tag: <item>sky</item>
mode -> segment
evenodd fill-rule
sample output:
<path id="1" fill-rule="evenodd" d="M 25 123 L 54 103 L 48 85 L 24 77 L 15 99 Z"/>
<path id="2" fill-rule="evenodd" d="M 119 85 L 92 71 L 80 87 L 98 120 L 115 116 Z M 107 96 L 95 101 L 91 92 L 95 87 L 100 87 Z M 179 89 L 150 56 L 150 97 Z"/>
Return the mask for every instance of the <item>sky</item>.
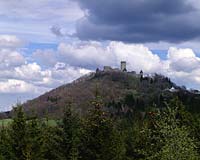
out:
<path id="1" fill-rule="evenodd" d="M 0 111 L 5 111 L 11 109 L 14 104 L 34 98 L 61 85 L 71 82 L 77 78 L 94 70 L 98 67 L 101 68 L 105 65 L 109 65 L 113 67 L 119 67 L 121 61 L 127 61 L 127 69 L 138 72 L 142 69 L 145 74 L 158 73 L 167 76 L 180 86 L 184 85 L 189 89 L 200 89 L 200 0 L 157 0 L 155 1 L 149 0 L 64 0 L 1 0 L 0 3 Z"/>

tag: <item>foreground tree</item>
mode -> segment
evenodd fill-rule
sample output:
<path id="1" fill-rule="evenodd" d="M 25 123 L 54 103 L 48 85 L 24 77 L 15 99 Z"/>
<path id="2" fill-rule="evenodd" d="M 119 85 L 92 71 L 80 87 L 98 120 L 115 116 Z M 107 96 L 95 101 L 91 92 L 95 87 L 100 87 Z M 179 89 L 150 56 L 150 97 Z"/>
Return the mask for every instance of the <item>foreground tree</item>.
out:
<path id="1" fill-rule="evenodd" d="M 180 103 L 175 103 L 178 99 L 174 99 L 167 107 L 165 111 L 161 112 L 159 112 L 149 115 L 151 120 L 149 121 L 150 125 L 145 128 L 144 133 L 146 137 L 145 142 L 146 140 L 146 145 L 142 151 L 146 158 L 144 159 L 155 160 L 175 160 L 179 159 L 184 160 L 197 160 L 198 156 L 195 143 L 195 139 L 192 137 L 190 137 L 190 133 L 187 127 L 187 126 L 182 125 L 178 115 L 179 113 L 179 107 L 181 107 L 173 104 L 178 104 Z"/>
<path id="2" fill-rule="evenodd" d="M 9 130 L 2 125 L 0 129 L 0 160 L 5 160 L 14 159 L 14 156 L 12 152 L 11 144 L 10 140 L 11 141 L 9 134 Z"/>
<path id="3" fill-rule="evenodd" d="M 12 151 L 16 160 L 26 160 L 26 151 L 27 147 L 26 138 L 26 120 L 25 115 L 21 106 L 17 106 L 14 110 L 14 115 L 15 113 L 11 127 L 10 135 L 11 141 Z"/>
<path id="4" fill-rule="evenodd" d="M 80 143 L 81 129 L 80 121 L 79 116 L 72 112 L 72 109 L 70 103 L 65 109 L 64 114 L 64 118 L 63 116 L 62 122 L 60 126 L 61 130 L 61 138 L 60 145 L 62 152 L 62 159 L 73 160 L 77 160 L 79 157 L 79 153 L 78 149 L 80 145 Z"/>
<path id="5" fill-rule="evenodd" d="M 41 135 L 42 135 L 40 123 L 36 116 L 32 116 L 26 123 L 26 155 L 26 159 L 37 160 L 43 160 L 43 156 L 42 149 L 43 140 Z"/>
<path id="6" fill-rule="evenodd" d="M 14 159 L 19 160 L 42 160 L 43 158 L 41 147 L 43 142 L 42 143 L 41 130 L 40 125 L 38 120 L 36 116 L 30 117 L 28 121 L 23 110 L 22 106 L 17 106 L 14 110 L 14 116 L 13 121 L 10 127 L 9 132 L 10 143 L 12 154 L 14 155 Z"/>
<path id="7" fill-rule="evenodd" d="M 82 139 L 81 158 L 83 160 L 117 160 L 124 159 L 125 149 L 125 148 L 121 134 L 116 130 L 112 121 L 107 113 L 103 111 L 102 104 L 100 98 L 97 97 L 95 101 L 93 102 L 94 108 L 95 109 L 90 110 L 89 114 L 85 122 L 84 132 L 83 135 Z"/>

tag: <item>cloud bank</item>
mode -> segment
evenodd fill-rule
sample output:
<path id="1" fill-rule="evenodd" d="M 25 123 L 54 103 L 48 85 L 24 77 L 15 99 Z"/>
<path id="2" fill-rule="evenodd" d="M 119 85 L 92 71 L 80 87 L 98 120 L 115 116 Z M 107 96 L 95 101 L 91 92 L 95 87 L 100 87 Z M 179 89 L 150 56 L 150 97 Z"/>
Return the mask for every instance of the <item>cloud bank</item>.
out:
<path id="1" fill-rule="evenodd" d="M 90 70 L 67 64 L 59 62 L 57 59 L 53 60 L 51 64 L 45 63 L 41 65 L 37 63 L 35 57 L 40 58 L 37 54 L 41 52 L 42 57 L 44 58 L 45 52 L 39 50 L 35 53 L 29 56 L 20 48 L 23 47 L 23 42 L 15 36 L 11 35 L 0 35 L 0 70 L 1 68 L 0 77 L 0 111 L 9 109 L 6 107 L 11 107 L 11 105 L 16 103 L 18 100 L 23 101 L 28 99 L 26 98 L 32 98 L 42 94 L 43 93 L 61 85 L 70 82 L 79 77 L 91 71 Z M 51 56 L 49 56 L 47 51 L 47 57 L 45 57 L 44 61 L 50 60 Z"/>
<path id="2" fill-rule="evenodd" d="M 16 36 L 2 35 L 0 39 L 1 44 L 0 49 L 0 97 L 15 95 L 15 102 L 17 97 L 23 96 L 22 100 L 26 100 L 28 98 L 37 96 L 43 93 L 63 84 L 68 83 L 85 74 L 97 68 L 97 67 L 101 68 L 105 65 L 109 65 L 113 67 L 119 67 L 120 61 L 124 60 L 127 61 L 127 69 L 139 72 L 142 69 L 146 74 L 153 73 L 160 73 L 171 78 L 175 82 L 180 85 L 185 85 L 190 88 L 200 89 L 200 58 L 196 55 L 192 49 L 188 48 L 183 49 L 181 48 L 169 47 L 166 59 L 162 59 L 156 54 L 152 52 L 149 48 L 142 44 L 128 43 L 113 41 L 106 43 L 102 43 L 95 41 L 79 41 L 68 43 L 61 42 L 55 50 L 51 49 L 39 49 L 27 56 L 22 49 L 20 51 L 21 41 Z"/>
<path id="3" fill-rule="evenodd" d="M 110 40 L 128 42 L 135 43 L 157 42 L 162 41 L 176 43 L 187 41 L 195 40 L 200 38 L 200 25 L 199 21 L 200 13 L 200 8 L 196 6 L 199 4 L 198 0 L 167 0 L 159 0 L 155 1 L 145 0 L 100 0 L 77 0 L 81 8 L 85 11 L 85 16 L 78 21 L 76 29 L 78 37 L 83 40 Z"/>
<path id="4" fill-rule="evenodd" d="M 69 44 L 70 43 L 60 43 L 57 49 L 54 54 L 52 52 L 51 54 L 56 60 L 68 65 L 73 66 L 78 66 L 81 68 L 86 68 L 94 70 L 98 67 L 102 68 L 105 65 L 109 65 L 113 67 L 119 67 L 120 61 L 124 60 L 127 61 L 127 66 L 128 70 L 133 70 L 138 72 L 142 69 L 146 74 L 153 73 L 160 73 L 171 78 L 175 82 L 180 85 L 185 85 L 189 88 L 195 88 L 200 89 L 200 58 L 196 55 L 192 49 L 188 48 L 183 49 L 181 48 L 170 47 L 167 52 L 166 59 L 161 59 L 158 55 L 154 53 L 147 47 L 141 44 L 128 44 L 121 42 L 112 41 L 105 45 L 101 43 L 93 41 L 86 42 L 77 42 Z M 46 59 L 45 53 L 48 52 L 44 50 L 37 53 L 39 60 L 36 57 L 36 61 L 43 61 Z M 56 65 L 51 60 L 49 57 L 49 64 Z M 57 55 L 55 58 L 55 54 Z M 48 63 L 48 59 L 46 62 Z"/>

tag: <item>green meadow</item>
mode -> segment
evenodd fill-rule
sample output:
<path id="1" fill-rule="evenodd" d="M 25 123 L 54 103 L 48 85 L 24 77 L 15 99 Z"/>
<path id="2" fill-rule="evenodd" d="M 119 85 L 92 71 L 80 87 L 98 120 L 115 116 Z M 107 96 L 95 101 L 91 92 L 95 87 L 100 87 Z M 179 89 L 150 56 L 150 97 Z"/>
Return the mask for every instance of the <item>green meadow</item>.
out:
<path id="1" fill-rule="evenodd" d="M 0 127 L 4 126 L 5 127 L 9 126 L 12 122 L 14 120 L 10 119 L 3 119 L 1 120 L 0 121 Z M 49 125 L 50 126 L 56 126 L 58 121 L 59 120 L 54 120 L 52 119 L 47 121 L 43 119 L 41 120 L 43 121 Z"/>

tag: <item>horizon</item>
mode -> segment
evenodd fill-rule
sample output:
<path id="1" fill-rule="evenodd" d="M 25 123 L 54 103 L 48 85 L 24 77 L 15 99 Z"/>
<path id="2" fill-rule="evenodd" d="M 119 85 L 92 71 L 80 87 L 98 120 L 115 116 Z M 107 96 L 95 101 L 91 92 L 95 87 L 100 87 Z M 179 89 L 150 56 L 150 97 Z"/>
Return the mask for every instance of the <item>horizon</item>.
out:
<path id="1" fill-rule="evenodd" d="M 50 0 L 38 0 L 34 2 L 29 0 L 11 1 L 2 0 L 0 4 L 0 66 L 1 70 L 0 75 L 0 111 L 8 110 L 19 101 L 23 102 L 36 97 L 59 86 L 70 82 L 98 68 L 102 68 L 107 65 L 113 67 L 120 67 L 120 61 L 127 61 L 127 70 L 132 70 L 138 72 L 142 69 L 146 74 L 155 73 L 161 74 L 169 78 L 178 85 L 200 90 L 200 24 L 198 23 L 200 18 L 200 4 L 198 0 L 181 0 L 171 1 L 160 0 L 155 2 L 135 0 L 126 0 L 122 1 L 118 0 L 103 1 L 91 0 L 60 0 L 56 1 Z"/>

